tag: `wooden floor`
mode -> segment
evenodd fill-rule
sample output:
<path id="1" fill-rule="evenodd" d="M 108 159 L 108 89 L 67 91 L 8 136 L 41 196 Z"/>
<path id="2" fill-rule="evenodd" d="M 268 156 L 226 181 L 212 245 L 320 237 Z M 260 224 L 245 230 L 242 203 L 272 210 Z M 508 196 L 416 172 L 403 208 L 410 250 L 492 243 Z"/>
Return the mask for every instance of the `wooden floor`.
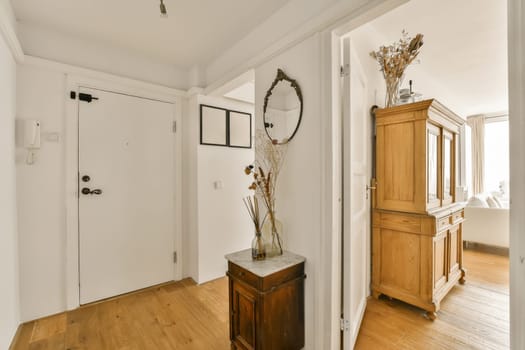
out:
<path id="1" fill-rule="evenodd" d="M 88 306 L 69 312 L 24 324 L 19 333 L 18 339 L 12 350 L 28 349 L 33 350 L 74 350 L 78 349 L 107 350 L 149 350 L 178 349 L 198 350 L 213 349 L 229 349 L 227 279 L 223 278 L 198 286 L 189 279 L 117 298 Z"/>
<path id="2" fill-rule="evenodd" d="M 229 349 L 227 279 L 223 278 L 198 286 L 188 280 L 146 290 L 25 324 L 21 328 L 13 350 L 30 349 L 72 350 L 77 349 L 110 350 L 144 350 L 185 349 L 190 350 Z M 432 322 L 424 318 L 424 311 L 394 300 L 369 300 L 356 348 L 369 350 L 382 349 L 508 349 L 509 343 L 508 280 L 508 258 L 465 250 L 465 265 L 467 269 L 467 283 L 462 286 L 458 284 L 443 301 L 437 320 Z"/>
<path id="3" fill-rule="evenodd" d="M 370 297 L 355 348 L 364 350 L 375 349 L 475 349 L 509 349 L 509 343 L 509 264 L 508 257 L 493 255 L 464 250 L 464 264 L 467 270 L 466 283 L 462 285 L 457 284 L 443 300 L 437 319 L 433 322 L 424 318 L 424 311 L 396 300 L 389 300 L 383 297 L 377 300 Z"/>

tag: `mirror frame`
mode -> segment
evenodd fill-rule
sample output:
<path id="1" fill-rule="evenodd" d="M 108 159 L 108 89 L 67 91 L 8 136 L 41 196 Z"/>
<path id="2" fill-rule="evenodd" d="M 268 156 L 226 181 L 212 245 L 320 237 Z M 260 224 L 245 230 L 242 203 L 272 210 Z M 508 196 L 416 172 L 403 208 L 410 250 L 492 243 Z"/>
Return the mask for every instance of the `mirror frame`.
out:
<path id="1" fill-rule="evenodd" d="M 275 86 L 281 81 L 286 81 L 290 82 L 291 87 L 295 90 L 300 102 L 300 112 L 298 121 L 294 131 L 291 135 L 286 142 L 275 142 L 275 144 L 285 144 L 290 142 L 293 138 L 297 132 L 301 123 L 303 111 L 303 98 L 301 90 L 296 80 L 289 77 L 285 74 L 283 70 L 279 69 L 277 71 L 277 75 L 272 84 L 265 95 L 263 113 L 263 117 L 264 129 L 269 139 L 274 143 L 275 140 L 269 135 L 266 125 L 266 113 L 269 99 Z"/>

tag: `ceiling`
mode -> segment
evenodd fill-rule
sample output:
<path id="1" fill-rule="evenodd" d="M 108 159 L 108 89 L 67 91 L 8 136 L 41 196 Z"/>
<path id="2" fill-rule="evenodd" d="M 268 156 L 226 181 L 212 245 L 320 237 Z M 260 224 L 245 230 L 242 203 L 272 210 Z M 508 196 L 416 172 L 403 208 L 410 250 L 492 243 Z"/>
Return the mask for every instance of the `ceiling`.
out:
<path id="1" fill-rule="evenodd" d="M 182 68 L 190 68 L 196 65 L 204 65 L 226 49 L 230 47 L 285 4 L 287 0 L 164 0 L 168 13 L 168 18 L 160 18 L 159 0 L 32 0 L 11 0 L 18 21 L 35 24 L 55 30 L 65 32 L 80 38 L 93 40 L 139 52 L 152 59 L 173 64 Z"/>
<path id="2" fill-rule="evenodd" d="M 475 114 L 508 111 L 507 64 L 507 14 L 506 1 L 482 0 L 413 0 L 406 4 L 370 23 L 368 30 L 375 30 L 382 42 L 373 42 L 371 48 L 376 49 L 381 45 L 389 44 L 401 37 L 401 32 L 404 28 L 413 36 L 418 33 L 424 34 L 424 44 L 418 57 L 420 62 L 409 66 L 405 72 L 404 85 L 408 85 L 408 80 L 414 79 L 414 91 L 423 93 L 424 98 L 435 97 L 464 117 Z"/>

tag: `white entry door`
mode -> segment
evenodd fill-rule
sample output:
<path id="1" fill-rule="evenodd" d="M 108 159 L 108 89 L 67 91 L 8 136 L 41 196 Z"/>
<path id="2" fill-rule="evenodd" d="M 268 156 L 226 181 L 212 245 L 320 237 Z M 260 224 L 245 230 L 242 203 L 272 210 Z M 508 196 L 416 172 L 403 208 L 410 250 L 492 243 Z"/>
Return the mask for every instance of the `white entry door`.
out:
<path id="1" fill-rule="evenodd" d="M 351 49 L 349 37 L 343 40 L 343 62 L 345 69 L 343 88 L 343 180 L 343 313 L 346 324 L 343 334 L 344 350 L 353 349 L 357 337 L 366 306 L 366 299 L 368 295 L 369 251 L 367 242 L 370 236 L 369 232 L 370 212 L 369 196 L 367 192 L 368 177 L 368 151 L 370 147 L 371 140 L 368 126 L 370 122 L 369 109 L 367 105 L 367 82 L 359 61 Z"/>
<path id="2" fill-rule="evenodd" d="M 174 118 L 174 104 L 93 89 L 82 88 L 79 93 L 91 95 L 95 98 L 91 102 L 79 101 L 79 233 L 80 303 L 84 304 L 172 280 L 174 276 L 174 147 L 174 135 L 172 126 Z"/>

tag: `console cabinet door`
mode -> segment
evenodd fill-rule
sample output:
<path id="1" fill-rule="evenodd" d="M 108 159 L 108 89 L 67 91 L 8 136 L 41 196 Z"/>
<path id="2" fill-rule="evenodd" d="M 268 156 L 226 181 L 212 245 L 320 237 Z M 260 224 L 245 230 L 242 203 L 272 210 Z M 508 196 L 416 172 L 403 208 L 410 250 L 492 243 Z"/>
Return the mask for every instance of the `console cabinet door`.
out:
<path id="1" fill-rule="evenodd" d="M 231 325 L 232 339 L 237 349 L 250 350 L 255 349 L 256 339 L 256 319 L 257 301 L 255 293 L 236 281 L 232 281 L 231 286 Z"/>

